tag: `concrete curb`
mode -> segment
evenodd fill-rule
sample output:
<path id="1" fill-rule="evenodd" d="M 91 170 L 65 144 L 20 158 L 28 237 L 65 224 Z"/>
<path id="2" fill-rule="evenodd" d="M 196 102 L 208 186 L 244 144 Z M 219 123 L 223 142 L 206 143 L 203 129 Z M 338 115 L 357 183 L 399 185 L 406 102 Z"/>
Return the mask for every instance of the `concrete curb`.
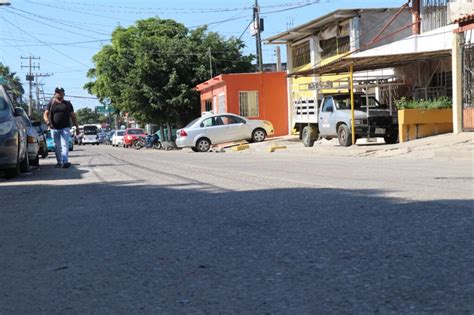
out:
<path id="1" fill-rule="evenodd" d="M 272 145 L 272 146 L 268 148 L 268 151 L 271 153 L 275 152 L 277 150 L 287 149 L 287 146 L 281 145 Z"/>

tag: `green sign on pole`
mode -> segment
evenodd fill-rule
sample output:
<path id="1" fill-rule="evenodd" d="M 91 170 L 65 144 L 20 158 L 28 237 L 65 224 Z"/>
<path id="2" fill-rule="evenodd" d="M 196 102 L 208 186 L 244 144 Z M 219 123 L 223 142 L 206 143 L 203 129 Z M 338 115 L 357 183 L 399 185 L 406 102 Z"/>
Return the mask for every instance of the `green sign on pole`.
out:
<path id="1" fill-rule="evenodd" d="M 96 106 L 95 111 L 97 112 L 95 113 L 103 114 L 107 113 L 106 107 L 104 106 Z"/>

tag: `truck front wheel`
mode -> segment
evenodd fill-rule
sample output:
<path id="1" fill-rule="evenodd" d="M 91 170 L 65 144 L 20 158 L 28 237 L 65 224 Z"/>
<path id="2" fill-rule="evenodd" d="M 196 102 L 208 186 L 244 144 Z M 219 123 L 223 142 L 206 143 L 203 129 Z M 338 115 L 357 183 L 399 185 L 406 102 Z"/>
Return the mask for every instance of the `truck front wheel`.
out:
<path id="1" fill-rule="evenodd" d="M 384 137 L 385 143 L 388 144 L 393 144 L 397 143 L 398 139 L 398 134 L 397 132 L 393 132 L 389 135 Z"/>
<path id="2" fill-rule="evenodd" d="M 306 147 L 312 147 L 317 139 L 318 137 L 318 130 L 315 128 L 311 126 L 306 126 L 303 128 L 302 139 L 303 145 Z"/>
<path id="3" fill-rule="evenodd" d="M 341 124 L 338 128 L 338 140 L 341 146 L 347 147 L 352 145 L 352 139 L 351 134 L 347 125 L 343 124 Z"/>

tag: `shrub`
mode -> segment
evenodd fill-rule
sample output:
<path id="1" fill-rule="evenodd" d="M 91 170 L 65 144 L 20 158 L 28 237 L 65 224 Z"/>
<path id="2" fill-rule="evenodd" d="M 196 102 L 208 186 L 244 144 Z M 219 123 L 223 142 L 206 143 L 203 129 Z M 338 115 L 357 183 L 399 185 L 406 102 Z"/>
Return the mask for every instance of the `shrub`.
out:
<path id="1" fill-rule="evenodd" d="M 413 100 L 409 100 L 405 97 L 395 101 L 395 103 L 398 109 L 437 109 L 452 108 L 452 101 L 447 97 L 444 96 L 434 100 L 418 100 L 420 101 Z"/>

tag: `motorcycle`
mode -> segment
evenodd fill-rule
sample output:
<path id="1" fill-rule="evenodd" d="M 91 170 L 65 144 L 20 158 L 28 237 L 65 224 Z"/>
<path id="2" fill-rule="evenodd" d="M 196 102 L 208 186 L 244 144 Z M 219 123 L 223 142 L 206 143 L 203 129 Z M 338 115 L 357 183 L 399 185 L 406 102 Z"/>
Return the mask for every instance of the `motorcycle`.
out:
<path id="1" fill-rule="evenodd" d="M 154 134 L 150 135 L 147 135 L 146 138 L 140 137 L 139 137 L 132 143 L 132 147 L 138 150 L 142 148 L 146 148 L 161 149 L 162 147 L 161 143 L 159 139 L 158 135 Z"/>

